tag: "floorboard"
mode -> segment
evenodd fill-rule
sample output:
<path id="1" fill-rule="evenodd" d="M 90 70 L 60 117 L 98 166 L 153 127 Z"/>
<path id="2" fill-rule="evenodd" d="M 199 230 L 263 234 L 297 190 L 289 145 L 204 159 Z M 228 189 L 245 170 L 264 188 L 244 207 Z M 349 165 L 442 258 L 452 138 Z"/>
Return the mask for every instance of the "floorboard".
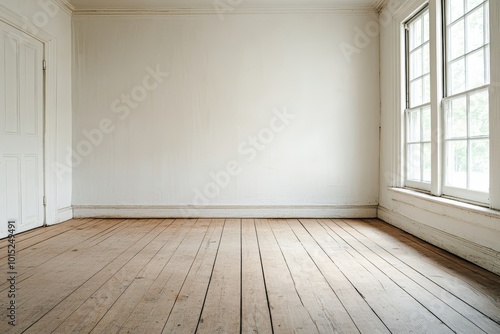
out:
<path id="1" fill-rule="evenodd" d="M 0 333 L 317 333 L 500 333 L 500 277 L 422 241 L 379 220 L 345 219 L 75 219 L 66 223 L 17 234 L 16 327 L 9 326 L 5 315 L 0 322 Z M 7 249 L 5 239 L 0 241 L 0 309 L 7 310 Z"/>

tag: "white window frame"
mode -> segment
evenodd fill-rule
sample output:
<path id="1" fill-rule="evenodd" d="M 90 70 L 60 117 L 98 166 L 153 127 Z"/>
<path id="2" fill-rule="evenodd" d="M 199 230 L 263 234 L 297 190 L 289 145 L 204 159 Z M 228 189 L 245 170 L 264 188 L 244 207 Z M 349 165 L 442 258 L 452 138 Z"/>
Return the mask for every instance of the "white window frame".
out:
<path id="1" fill-rule="evenodd" d="M 405 156 L 405 123 L 404 112 L 406 108 L 406 96 L 405 33 L 404 24 L 427 4 L 429 5 L 431 46 L 431 101 L 432 149 L 432 180 L 430 190 L 430 194 L 434 196 L 451 198 L 461 202 L 465 202 L 500 210 L 500 64 L 499 57 L 490 56 L 490 93 L 489 97 L 490 127 L 490 186 L 489 197 L 487 201 L 469 199 L 458 192 L 454 195 L 443 193 L 444 176 L 443 172 L 444 154 L 444 141 L 442 137 L 444 130 L 443 108 L 444 104 L 444 46 L 443 42 L 445 25 L 443 14 L 444 10 L 443 0 L 409 0 L 404 2 L 389 3 L 386 9 L 393 17 L 391 24 L 392 33 L 395 39 L 394 50 L 395 60 L 395 88 L 396 96 L 392 106 L 398 111 L 393 119 L 395 128 L 392 134 L 394 138 L 392 168 L 392 173 L 385 172 L 384 175 L 390 186 L 398 188 L 414 188 L 405 183 Z M 489 9 L 490 55 L 500 55 L 500 1 L 493 1 L 489 0 Z"/>
<path id="2" fill-rule="evenodd" d="M 423 177 L 423 144 L 432 144 L 432 138 L 428 141 L 423 141 L 408 143 L 409 113 L 427 107 L 431 108 L 431 101 L 418 105 L 410 106 L 410 101 L 411 97 L 410 90 L 410 69 L 409 30 L 408 26 L 425 13 L 429 11 L 428 4 L 426 4 L 416 13 L 406 21 L 404 25 L 405 29 L 405 41 L 404 45 L 405 51 L 405 94 L 406 98 L 405 100 L 404 123 L 404 159 L 405 163 L 404 168 L 404 186 L 425 191 L 430 193 L 432 181 L 432 174 L 430 182 L 418 181 L 412 180 L 408 178 L 408 163 L 409 165 L 408 156 L 408 148 L 409 144 L 415 144 L 419 143 L 421 145 L 420 154 L 420 166 L 421 180 Z M 430 45 L 430 26 L 429 29 L 429 40 L 428 44 Z M 420 133 L 422 139 L 422 127 L 420 127 Z"/>
<path id="3" fill-rule="evenodd" d="M 468 105 L 470 94 L 490 88 L 490 66 L 488 66 L 488 71 L 485 72 L 487 84 L 471 89 L 466 89 L 460 93 L 448 94 L 447 88 L 450 83 L 449 77 L 447 76 L 448 68 L 447 55 L 444 53 L 451 49 L 450 41 L 446 39 L 448 31 L 447 24 L 447 18 L 446 5 L 449 0 L 442 0 L 443 13 L 442 17 L 443 25 L 443 35 L 445 38 L 445 49 L 443 52 L 445 76 L 444 77 L 445 92 L 442 103 L 442 119 L 444 119 L 447 113 L 447 102 L 459 97 L 465 97 Z M 444 167 L 442 178 L 442 188 L 443 196 L 448 196 L 462 200 L 484 205 L 489 205 L 490 196 L 489 192 L 482 192 L 469 189 L 460 188 L 447 185 L 447 175 Z M 488 33 L 490 41 L 486 44 L 475 50 L 463 53 L 464 55 L 454 60 L 455 61 L 461 58 L 465 58 L 468 54 L 475 52 L 482 48 L 490 53 L 485 55 L 485 61 L 489 61 L 491 66 L 491 51 L 490 47 L 491 35 Z M 444 139 L 442 150 L 442 164 L 446 167 L 446 145 L 447 141 L 454 141 L 451 139 Z M 467 141 L 468 151 L 470 153 L 470 145 L 471 139 L 468 137 L 463 139 Z M 470 177 L 470 173 L 469 156 L 468 161 L 467 181 Z M 470 14 L 467 13 L 451 22 L 453 23 Z M 487 1 L 491 2 L 491 0 L 482 0 L 482 3 L 477 5 L 476 8 L 482 5 Z M 445 137 L 445 130 L 443 126 L 442 132 Z M 465 35 L 464 44 L 466 44 L 467 39 Z M 491 16 L 489 20 L 489 25 L 491 25 Z M 490 111 L 490 122 L 492 117 Z M 492 173 L 490 168 L 490 178 Z M 464 66 L 467 66 L 466 61 Z M 489 109 L 492 109 L 490 105 Z M 468 106 L 467 111 L 468 114 Z M 491 160 L 491 152 L 490 157 Z"/>

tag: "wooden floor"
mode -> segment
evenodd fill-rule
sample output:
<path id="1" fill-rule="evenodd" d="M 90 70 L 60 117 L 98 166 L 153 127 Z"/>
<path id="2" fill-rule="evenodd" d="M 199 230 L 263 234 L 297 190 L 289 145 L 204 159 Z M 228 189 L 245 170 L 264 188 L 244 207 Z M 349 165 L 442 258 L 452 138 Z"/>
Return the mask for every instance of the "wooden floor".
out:
<path id="1" fill-rule="evenodd" d="M 6 318 L 7 300 L 7 251 L 5 239 L 0 241 L 1 280 L 0 289 L 1 313 L 0 333 L 285 333 L 500 333 L 500 277 L 490 273 L 421 241 L 378 220 L 279 220 L 253 219 L 145 220 L 87 219 L 70 221 L 56 226 L 34 230 L 17 236 L 17 264 L 16 327 L 8 326 Z"/>

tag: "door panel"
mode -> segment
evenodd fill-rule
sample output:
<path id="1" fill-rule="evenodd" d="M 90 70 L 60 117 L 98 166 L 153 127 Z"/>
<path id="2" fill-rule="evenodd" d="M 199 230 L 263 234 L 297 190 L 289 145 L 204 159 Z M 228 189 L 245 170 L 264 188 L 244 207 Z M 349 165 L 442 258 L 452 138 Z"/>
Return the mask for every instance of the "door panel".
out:
<path id="1" fill-rule="evenodd" d="M 43 72 L 42 64 L 43 58 L 43 44 L 27 35 L 0 21 L 0 238 L 7 236 L 7 220 L 17 220 L 16 232 L 20 232 L 43 225 L 44 219 L 43 192 Z"/>

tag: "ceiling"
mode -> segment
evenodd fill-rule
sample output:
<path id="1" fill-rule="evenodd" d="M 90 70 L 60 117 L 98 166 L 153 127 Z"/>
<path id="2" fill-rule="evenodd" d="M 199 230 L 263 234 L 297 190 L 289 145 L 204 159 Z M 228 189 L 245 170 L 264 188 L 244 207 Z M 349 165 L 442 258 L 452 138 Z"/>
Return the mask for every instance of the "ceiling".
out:
<path id="1" fill-rule="evenodd" d="M 245 8 L 260 7 L 286 8 L 299 7 L 314 7 L 319 8 L 323 7 L 368 8 L 380 9 L 387 0 L 66 0 L 77 10 L 91 10 L 114 9 L 144 9 L 148 10 L 163 9 L 170 9 L 213 8 L 216 3 L 228 5 L 234 8 L 241 7 Z"/>

